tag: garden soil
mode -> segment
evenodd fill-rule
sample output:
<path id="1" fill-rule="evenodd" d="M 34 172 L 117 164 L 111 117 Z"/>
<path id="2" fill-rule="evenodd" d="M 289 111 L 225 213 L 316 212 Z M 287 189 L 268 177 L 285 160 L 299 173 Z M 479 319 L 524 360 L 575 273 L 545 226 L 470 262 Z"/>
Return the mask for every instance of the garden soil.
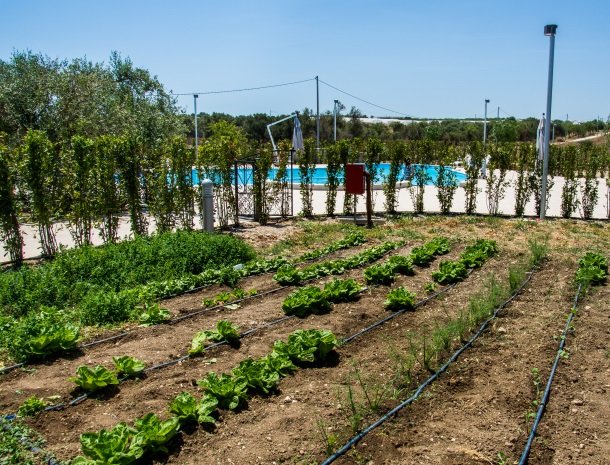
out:
<path id="1" fill-rule="evenodd" d="M 537 394 L 532 369 L 537 368 L 543 389 L 575 291 L 572 281 L 581 252 L 595 246 L 607 246 L 610 237 L 607 224 L 601 227 L 571 222 L 542 225 L 537 223 L 453 218 L 419 219 L 385 228 L 385 238 L 404 236 L 405 227 L 424 238 L 410 241 L 392 254 L 403 254 L 437 234 L 453 238 L 453 251 L 445 257 L 439 257 L 427 268 L 416 268 L 413 276 L 400 276 L 392 287 L 403 285 L 423 299 L 426 285 L 441 259 L 456 258 L 467 243 L 478 237 L 498 240 L 501 252 L 463 282 L 413 311 L 402 315 L 338 349 L 326 365 L 304 367 L 281 381 L 277 392 L 267 397 L 254 396 L 240 412 L 222 412 L 215 429 L 188 429 L 172 445 L 169 455 L 150 458 L 149 463 L 190 464 L 317 464 L 353 434 L 405 398 L 430 373 L 419 363 L 413 368 L 411 384 L 396 382 L 405 377 L 400 363 L 413 339 L 422 338 L 467 309 L 471 296 L 485 289 L 492 273 L 504 283 L 510 266 L 526 258 L 528 238 L 547 237 L 554 251 L 516 300 L 505 308 L 489 330 L 412 405 L 371 434 L 337 463 L 348 464 L 464 464 L 515 463 L 525 443 Z M 259 357 L 269 353 L 275 340 L 284 339 L 297 328 L 326 328 L 346 337 L 388 314 L 382 307 L 389 288 L 382 286 L 368 288 L 357 302 L 335 305 L 330 313 L 301 319 L 294 318 L 256 332 L 242 340 L 240 347 L 218 347 L 199 357 L 149 373 L 144 379 L 124 382 L 116 390 L 62 410 L 44 413 L 29 422 L 47 441 L 45 448 L 64 461 L 79 454 L 79 434 L 129 422 L 151 411 L 166 417 L 168 403 L 182 390 L 201 394 L 195 382 L 211 371 L 227 373 L 246 357 Z M 610 295 L 606 286 L 591 291 L 584 299 L 567 342 L 569 357 L 561 361 L 548 408 L 531 452 L 531 464 L 608 464 L 610 408 L 607 401 L 610 388 Z M 176 324 L 135 330 L 131 335 L 55 361 L 11 373 L 0 378 L 0 411 L 11 412 L 30 395 L 71 397 L 78 394 L 67 379 L 81 363 L 110 366 L 112 355 L 130 355 L 143 359 L 148 365 L 185 355 L 194 332 L 212 328 L 219 319 L 229 319 L 246 331 L 282 316 L 281 303 L 292 288 L 244 301 L 239 308 L 213 310 Z M 199 309 L 201 301 L 224 289 L 218 286 L 163 302 L 176 315 Z M 261 291 L 277 286 L 268 274 L 247 279 L 242 287 Z M 245 238 L 253 242 L 264 241 L 267 248 L 283 236 L 250 229 Z M 337 253 L 332 257 L 349 256 L 370 244 Z M 362 269 L 345 274 L 363 283 Z M 439 366 L 451 353 L 447 352 L 432 363 Z M 319 285 L 333 278 L 318 279 Z"/>

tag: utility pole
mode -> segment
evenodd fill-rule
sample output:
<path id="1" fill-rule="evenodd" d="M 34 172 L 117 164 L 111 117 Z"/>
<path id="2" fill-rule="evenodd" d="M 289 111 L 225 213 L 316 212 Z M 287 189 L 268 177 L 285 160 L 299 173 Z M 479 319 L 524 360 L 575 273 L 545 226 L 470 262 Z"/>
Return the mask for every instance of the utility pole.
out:
<path id="1" fill-rule="evenodd" d="M 195 155 L 197 158 L 198 152 L 198 132 L 197 111 L 197 102 L 198 94 L 193 94 L 194 102 L 194 111 L 195 131 Z"/>
<path id="2" fill-rule="evenodd" d="M 500 116 L 499 114 L 500 112 L 500 108 L 498 105 L 497 110 L 497 118 L 499 121 Z"/>
<path id="3" fill-rule="evenodd" d="M 489 99 L 485 99 L 484 121 L 484 127 L 483 142 L 484 147 L 486 143 L 487 131 L 487 106 L 490 101 Z"/>
<path id="4" fill-rule="evenodd" d="M 319 102 L 319 81 L 318 76 L 315 77 L 316 83 L 316 97 L 317 101 L 316 110 L 316 146 L 318 150 L 320 147 L 320 123 Z"/>
<path id="5" fill-rule="evenodd" d="M 333 114 L 334 112 L 333 132 L 333 139 L 335 143 L 337 139 L 337 117 L 339 100 L 335 99 L 334 102 L 334 109 Z"/>
<path id="6" fill-rule="evenodd" d="M 544 35 L 550 37 L 549 62 L 548 74 L 547 97 L 546 117 L 545 122 L 544 141 L 543 167 L 540 206 L 540 219 L 545 220 L 547 206 L 546 202 L 547 188 L 547 183 L 549 159 L 549 147 L 550 131 L 551 117 L 552 95 L 553 76 L 554 56 L 554 47 L 557 25 L 546 25 L 544 28 Z"/>

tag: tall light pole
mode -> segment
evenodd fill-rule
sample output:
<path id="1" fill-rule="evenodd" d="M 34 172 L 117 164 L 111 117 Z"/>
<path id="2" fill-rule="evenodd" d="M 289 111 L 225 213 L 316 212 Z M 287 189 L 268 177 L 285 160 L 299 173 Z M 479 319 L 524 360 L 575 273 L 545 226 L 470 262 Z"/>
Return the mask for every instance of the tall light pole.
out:
<path id="1" fill-rule="evenodd" d="M 484 147 L 486 143 L 487 131 L 487 106 L 490 101 L 489 99 L 485 99 L 484 121 L 484 127 L 483 142 Z"/>
<path id="2" fill-rule="evenodd" d="M 337 117 L 339 102 L 339 100 L 335 99 L 334 102 L 334 107 L 333 114 L 334 112 L 333 130 L 334 142 L 336 142 L 337 138 Z"/>
<path id="3" fill-rule="evenodd" d="M 193 94 L 194 102 L 194 106 L 195 136 L 195 156 L 197 156 L 198 152 L 198 132 L 197 111 L 197 102 L 198 94 Z"/>
<path id="4" fill-rule="evenodd" d="M 551 117 L 552 93 L 554 56 L 554 47 L 557 25 L 546 25 L 544 28 L 544 35 L 550 37 L 549 62 L 548 75 L 547 98 L 546 116 L 545 120 L 544 137 L 543 167 L 541 188 L 540 211 L 540 219 L 544 221 L 546 214 L 546 208 L 547 184 L 549 157 L 549 145 Z"/>
<path id="5" fill-rule="evenodd" d="M 320 124 L 319 103 L 319 81 L 318 76 L 315 77 L 316 83 L 316 98 L 317 102 L 316 109 L 316 148 L 319 149 L 320 147 Z"/>

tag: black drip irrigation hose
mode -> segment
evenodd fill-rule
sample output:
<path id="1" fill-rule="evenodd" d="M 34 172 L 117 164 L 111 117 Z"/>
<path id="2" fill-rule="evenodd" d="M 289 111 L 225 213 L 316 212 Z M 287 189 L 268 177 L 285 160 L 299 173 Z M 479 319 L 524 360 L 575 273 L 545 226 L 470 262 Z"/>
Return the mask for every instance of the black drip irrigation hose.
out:
<path id="1" fill-rule="evenodd" d="M 96 393 L 92 392 L 86 392 L 81 395 L 67 402 L 64 402 L 46 407 L 43 412 L 59 410 L 79 404 Z M 282 323 L 285 321 L 295 318 L 295 316 L 291 315 L 272 320 L 262 325 L 248 330 L 240 334 L 240 339 L 262 330 Z M 151 366 L 144 369 L 143 372 L 146 373 L 164 368 L 170 366 L 176 365 L 191 358 L 191 356 L 187 354 L 187 355 Z M 229 344 L 225 341 L 220 341 L 207 346 L 202 349 L 206 352 L 217 347 Z M 125 377 L 118 380 L 122 383 L 130 378 Z"/>
<path id="2" fill-rule="evenodd" d="M 350 439 L 338 450 L 322 462 L 321 465 L 328 465 L 347 453 L 350 449 L 360 442 L 366 435 L 384 423 L 392 418 L 401 410 L 412 403 L 419 397 L 426 387 L 436 380 L 465 350 L 471 346 L 474 342 L 485 330 L 491 321 L 495 319 L 501 310 L 507 306 L 523 289 L 529 282 L 534 272 L 534 267 L 523 282 L 519 288 L 514 291 L 509 298 L 497 307 L 492 315 L 482 324 L 474 335 L 459 349 L 448 359 L 448 361 L 418 387 L 412 396 L 399 404 L 376 421 Z"/>
<path id="3" fill-rule="evenodd" d="M 195 311 L 175 317 L 168 321 L 161 324 L 171 325 L 187 319 L 192 318 L 201 314 L 225 307 L 230 304 L 235 304 L 265 296 L 282 291 L 293 286 L 280 286 L 276 288 L 249 296 L 244 297 L 227 303 L 220 304 Z M 141 330 L 142 327 L 132 329 L 110 336 L 79 345 L 76 349 L 83 349 L 120 339 Z M 0 368 L 0 376 L 9 372 L 27 365 L 27 362 L 20 363 Z M 299 284 L 306 284 L 319 278 L 312 278 L 310 279 L 301 281 Z M 375 261 L 377 261 L 396 249 L 393 249 L 386 252 Z"/>
<path id="4" fill-rule="evenodd" d="M 380 326 L 398 316 L 412 310 L 406 308 L 397 311 L 377 321 L 369 326 L 342 340 L 341 345 L 344 345 L 365 334 Z M 457 282 L 443 288 L 440 290 L 416 303 L 413 309 L 417 308 L 424 305 L 431 300 L 443 294 L 457 285 L 459 283 Z M 473 271 L 470 269 L 468 275 Z"/>
<path id="5" fill-rule="evenodd" d="M 38 454 L 44 451 L 34 444 L 25 437 L 19 438 L 20 442 L 28 448 L 31 453 Z M 5 431 L 14 432 L 14 428 L 8 422 L 12 422 L 16 419 L 16 415 L 10 414 L 2 417 L 6 422 L 1 426 Z M 46 460 L 46 465 L 61 465 L 59 462 L 52 458 Z"/>
<path id="6" fill-rule="evenodd" d="M 576 313 L 576 310 L 582 290 L 582 283 L 580 283 L 574 299 L 573 305 L 560 339 L 559 345 L 557 351 L 547 383 L 541 400 L 538 408 L 536 417 L 529 434 L 526 444 L 519 461 L 519 465 L 523 465 L 527 464 L 531 447 L 535 438 L 537 428 L 543 416 L 550 395 L 551 387 L 565 343 L 566 337 L 572 321 Z"/>

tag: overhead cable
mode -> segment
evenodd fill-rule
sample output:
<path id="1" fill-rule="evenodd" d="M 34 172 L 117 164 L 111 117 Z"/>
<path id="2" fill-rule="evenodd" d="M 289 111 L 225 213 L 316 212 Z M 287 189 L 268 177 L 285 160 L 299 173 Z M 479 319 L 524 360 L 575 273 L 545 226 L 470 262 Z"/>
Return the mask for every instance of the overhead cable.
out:
<path id="1" fill-rule="evenodd" d="M 329 87 L 342 93 L 367 104 L 378 108 L 407 117 L 412 117 L 406 114 L 405 113 L 390 109 L 366 100 L 340 89 L 320 79 L 319 81 Z"/>
<path id="2" fill-rule="evenodd" d="M 294 85 L 303 83 L 315 80 L 315 78 L 310 78 L 308 79 L 284 83 L 262 86 L 247 88 L 225 90 L 213 91 L 196 92 L 180 93 L 170 93 L 173 95 L 178 96 L 195 95 L 193 94 L 203 95 L 229 93 L 249 91 L 280 87 Z"/>

